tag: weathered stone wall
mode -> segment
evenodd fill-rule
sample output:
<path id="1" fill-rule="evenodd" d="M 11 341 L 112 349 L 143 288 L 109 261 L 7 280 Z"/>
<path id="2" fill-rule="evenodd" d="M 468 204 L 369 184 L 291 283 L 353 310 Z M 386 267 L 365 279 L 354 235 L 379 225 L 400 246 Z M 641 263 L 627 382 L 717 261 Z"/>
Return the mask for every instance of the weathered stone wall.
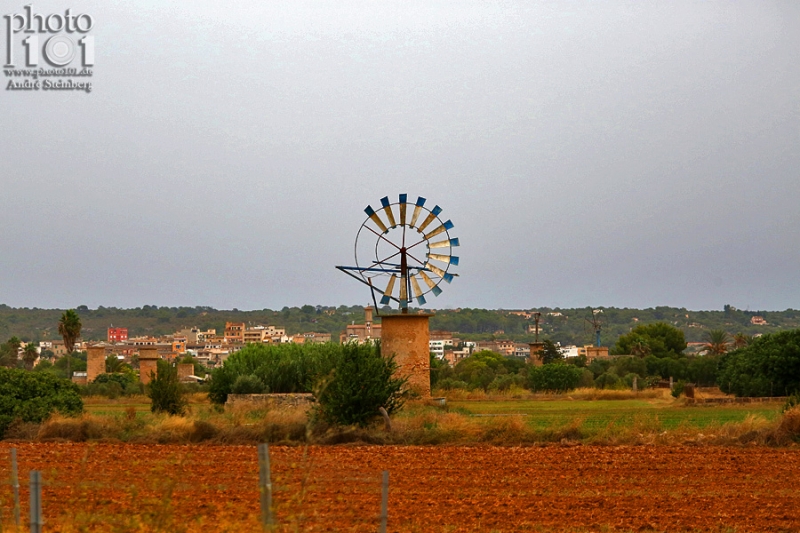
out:
<path id="1" fill-rule="evenodd" d="M 397 375 L 408 378 L 407 386 L 425 398 L 430 397 L 430 354 L 429 315 L 415 314 L 382 316 L 381 350 L 384 357 L 393 354 L 399 367 Z"/>
<path id="2" fill-rule="evenodd" d="M 313 394 L 307 393 L 277 393 L 273 394 L 229 394 L 227 399 L 226 406 L 245 405 L 249 405 L 256 406 L 263 405 L 267 407 L 276 409 L 309 406 L 315 402 Z"/>

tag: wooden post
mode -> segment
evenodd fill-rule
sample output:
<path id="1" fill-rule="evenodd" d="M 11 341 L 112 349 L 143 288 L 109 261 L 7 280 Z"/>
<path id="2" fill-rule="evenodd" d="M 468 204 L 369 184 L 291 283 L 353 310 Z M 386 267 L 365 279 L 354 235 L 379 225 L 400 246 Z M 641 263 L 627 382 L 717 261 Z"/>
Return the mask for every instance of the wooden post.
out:
<path id="1" fill-rule="evenodd" d="M 268 444 L 258 444 L 259 468 L 259 478 L 260 500 L 262 519 L 262 526 L 265 531 L 271 530 L 274 524 L 272 513 L 272 490 L 270 462 Z"/>
<path id="2" fill-rule="evenodd" d="M 42 485 L 41 472 L 37 471 L 30 471 L 30 533 L 41 533 L 43 524 L 41 495 Z"/>
<path id="3" fill-rule="evenodd" d="M 20 505 L 19 486 L 17 452 L 16 448 L 11 448 L 11 466 L 12 468 L 11 477 L 14 501 L 14 517 L 17 530 L 19 530 L 20 524 Z"/>
<path id="4" fill-rule="evenodd" d="M 634 376 L 633 379 L 632 388 L 633 392 L 637 392 L 638 390 L 638 381 L 637 383 L 638 376 Z"/>
<path id="5" fill-rule="evenodd" d="M 381 507 L 380 522 L 379 533 L 386 533 L 388 520 L 388 499 L 389 477 L 389 471 L 383 471 L 382 476 L 382 494 Z"/>
<path id="6" fill-rule="evenodd" d="M 674 385 L 673 378 L 674 377 L 670 376 L 670 382 L 669 380 L 670 386 L 670 390 L 671 392 L 674 388 Z"/>

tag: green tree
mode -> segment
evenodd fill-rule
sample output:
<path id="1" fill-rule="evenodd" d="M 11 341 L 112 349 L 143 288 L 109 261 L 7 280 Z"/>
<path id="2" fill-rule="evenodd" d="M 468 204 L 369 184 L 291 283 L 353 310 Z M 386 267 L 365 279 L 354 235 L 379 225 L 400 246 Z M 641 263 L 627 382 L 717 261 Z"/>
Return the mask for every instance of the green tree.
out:
<path id="1" fill-rule="evenodd" d="M 172 415 L 179 415 L 183 413 L 185 408 L 186 402 L 183 395 L 183 390 L 178 378 L 177 368 L 166 361 L 162 360 L 157 360 L 157 373 L 153 377 L 147 388 L 147 395 L 151 400 L 151 411 L 154 413 L 166 413 Z"/>
<path id="2" fill-rule="evenodd" d="M 112 354 L 106 357 L 105 362 L 105 373 L 111 374 L 113 373 L 117 373 L 122 371 L 123 366 L 127 366 L 124 362 L 115 355 Z"/>
<path id="3" fill-rule="evenodd" d="M 22 358 L 24 366 L 26 370 L 32 370 L 37 359 L 39 355 L 34 344 L 28 343 L 23 350 L 23 354 Z"/>
<path id="4" fill-rule="evenodd" d="M 67 379 L 71 380 L 72 375 L 69 356 L 72 354 L 75 344 L 80 337 L 81 330 L 82 326 L 80 317 L 75 310 L 67 310 L 62 315 L 58 324 L 58 333 L 62 336 L 67 354 Z"/>
<path id="5" fill-rule="evenodd" d="M 539 367 L 531 366 L 528 370 L 528 387 L 535 392 L 564 392 L 575 389 L 581 381 L 583 370 L 577 367 L 557 362 L 558 363 L 546 364 Z"/>
<path id="6" fill-rule="evenodd" d="M 544 365 L 550 364 L 564 360 L 564 355 L 561 349 L 550 339 L 545 339 L 538 356 Z"/>
<path id="7" fill-rule="evenodd" d="M 27 422 L 39 423 L 46 419 L 52 412 L 57 411 L 66 415 L 76 415 L 82 413 L 83 405 L 76 385 L 68 381 L 47 372 L 29 372 L 22 369 L 10 369 L 0 368 L 0 439 L 13 420 L 17 419 Z"/>
<path id="8" fill-rule="evenodd" d="M 383 407 L 390 415 L 402 407 L 403 401 L 401 394 L 407 379 L 394 377 L 398 367 L 393 356 L 383 357 L 379 345 L 349 343 L 343 345 L 332 374 L 317 383 L 317 413 L 320 418 L 330 423 L 341 425 L 355 425 L 364 426 L 380 415 L 379 407 Z"/>
<path id="9" fill-rule="evenodd" d="M 728 353 L 721 358 L 720 363 L 721 369 L 717 379 L 722 391 L 740 396 L 788 396 L 800 391 L 800 328 L 761 336 L 746 347 Z"/>
<path id="10" fill-rule="evenodd" d="M 719 329 L 711 330 L 706 333 L 706 341 L 704 349 L 708 355 L 721 355 L 727 352 L 730 340 L 730 336 L 725 330 Z"/>
<path id="11" fill-rule="evenodd" d="M 15 336 L 14 336 L 0 346 L 0 366 L 11 368 L 18 366 L 18 352 L 21 345 L 21 340 Z"/>
<path id="12" fill-rule="evenodd" d="M 668 357 L 680 357 L 687 345 L 682 331 L 666 323 L 660 322 L 658 323 L 637 326 L 630 333 L 620 336 L 610 353 L 617 355 L 638 355 L 642 357 L 647 355 L 641 355 L 643 343 L 652 355 L 659 358 Z"/>

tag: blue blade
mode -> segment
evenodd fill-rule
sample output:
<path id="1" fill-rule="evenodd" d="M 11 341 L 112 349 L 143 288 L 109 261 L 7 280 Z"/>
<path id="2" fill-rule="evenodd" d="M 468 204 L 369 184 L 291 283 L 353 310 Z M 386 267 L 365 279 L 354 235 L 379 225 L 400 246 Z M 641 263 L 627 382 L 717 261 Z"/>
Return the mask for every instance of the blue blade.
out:
<path id="1" fill-rule="evenodd" d="M 449 240 L 452 247 L 460 246 L 458 238 L 454 238 Z"/>
<path id="2" fill-rule="evenodd" d="M 423 197 L 419 196 L 417 200 L 415 205 L 418 206 L 423 207 L 426 201 L 427 200 Z"/>
<path id="3" fill-rule="evenodd" d="M 380 200 L 383 207 L 388 207 L 390 204 L 388 197 L 384 197 Z"/>
<path id="4" fill-rule="evenodd" d="M 382 305 L 386 305 L 390 303 L 390 299 L 389 297 L 384 295 L 381 299 L 380 302 Z"/>
<path id="5" fill-rule="evenodd" d="M 438 297 L 441 293 L 442 291 L 438 286 L 434 286 L 431 290 L 432 291 L 434 295 Z"/>
<path id="6" fill-rule="evenodd" d="M 453 274 L 445 273 L 444 278 L 445 281 L 449 283 L 451 283 L 454 278 Z"/>
<path id="7" fill-rule="evenodd" d="M 375 213 L 372 207 L 368 205 L 364 210 L 365 213 L 370 217 L 374 215 Z"/>
<path id="8" fill-rule="evenodd" d="M 438 216 L 441 212 L 442 210 L 437 204 L 432 211 L 431 211 L 433 215 Z"/>
<path id="9" fill-rule="evenodd" d="M 417 300 L 419 305 L 423 305 L 427 302 L 426 301 L 424 297 L 425 296 L 420 296 L 416 298 L 418 299 Z"/>
<path id="10" fill-rule="evenodd" d="M 451 256 L 450 259 L 450 264 L 456 266 L 458 266 L 459 262 L 459 257 L 457 256 Z"/>
<path id="11" fill-rule="evenodd" d="M 399 202 L 402 203 L 407 203 L 407 194 L 400 194 L 399 197 Z"/>
<path id="12" fill-rule="evenodd" d="M 447 220 L 443 225 L 447 231 L 453 228 L 454 226 L 451 220 Z"/>

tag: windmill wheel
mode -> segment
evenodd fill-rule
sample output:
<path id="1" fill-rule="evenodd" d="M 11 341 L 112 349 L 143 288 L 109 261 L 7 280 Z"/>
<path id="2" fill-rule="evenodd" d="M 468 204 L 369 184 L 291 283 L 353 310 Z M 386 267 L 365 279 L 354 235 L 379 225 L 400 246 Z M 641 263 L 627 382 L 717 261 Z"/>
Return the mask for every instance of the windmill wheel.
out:
<path id="1" fill-rule="evenodd" d="M 449 220 L 443 221 L 440 217 L 442 210 L 438 205 L 429 210 L 425 205 L 426 199 L 419 196 L 415 203 L 408 203 L 406 194 L 400 194 L 398 202 L 391 204 L 387 196 L 380 200 L 381 206 L 376 210 L 369 206 L 364 210 L 367 217 L 357 233 L 354 249 L 356 267 L 336 267 L 348 273 L 354 272 L 380 296 L 380 304 L 386 305 L 393 301 L 398 303 L 401 309 L 405 309 L 413 297 L 420 306 L 426 303 L 425 296 L 431 292 L 437 297 L 443 290 L 439 287 L 443 281 L 450 283 L 456 275 L 450 270 L 459 264 L 459 257 L 453 254 L 453 249 L 459 245 L 459 240 L 450 235 L 454 224 Z"/>

